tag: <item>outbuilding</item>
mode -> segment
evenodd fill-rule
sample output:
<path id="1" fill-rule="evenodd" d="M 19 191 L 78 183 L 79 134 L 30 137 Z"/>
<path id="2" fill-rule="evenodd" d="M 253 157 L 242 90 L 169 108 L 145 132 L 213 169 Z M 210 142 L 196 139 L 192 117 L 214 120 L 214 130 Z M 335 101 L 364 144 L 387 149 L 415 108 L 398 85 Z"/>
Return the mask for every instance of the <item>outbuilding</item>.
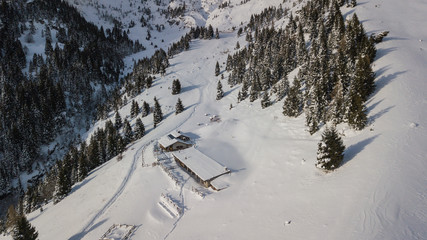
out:
<path id="1" fill-rule="evenodd" d="M 192 145 L 190 137 L 186 136 L 182 132 L 178 131 L 174 131 L 169 134 L 163 137 L 158 141 L 160 148 L 161 148 L 165 151 L 174 151 L 183 149 L 191 147 Z"/>

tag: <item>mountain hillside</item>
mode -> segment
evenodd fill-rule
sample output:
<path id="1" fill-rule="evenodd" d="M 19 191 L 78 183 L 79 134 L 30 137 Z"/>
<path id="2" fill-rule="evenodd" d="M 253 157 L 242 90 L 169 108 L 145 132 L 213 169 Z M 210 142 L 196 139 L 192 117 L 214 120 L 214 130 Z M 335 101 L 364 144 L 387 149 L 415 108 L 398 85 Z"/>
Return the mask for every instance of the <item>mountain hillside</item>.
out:
<path id="1" fill-rule="evenodd" d="M 273 27 L 287 33 L 293 20 L 311 23 L 301 15 L 310 1 L 204 0 L 178 1 L 115 1 L 69 0 L 82 14 L 85 19 L 99 27 L 110 29 L 120 23 L 131 40 L 140 42 L 147 49 L 124 57 L 119 102 L 80 136 L 89 146 L 100 129 L 107 129 L 120 118 L 135 130 L 139 118 L 145 129 L 145 134 L 116 152 L 111 160 L 101 163 L 70 188 L 63 198 L 50 200 L 45 206 L 25 215 L 39 233 L 39 239 L 125 239 L 126 233 L 130 239 L 393 239 L 427 239 L 427 178 L 425 174 L 427 154 L 425 144 L 427 133 L 426 93 L 427 31 L 423 27 L 427 5 L 421 0 L 402 1 L 390 0 L 358 1 L 355 7 L 344 5 L 339 9 L 348 25 L 356 14 L 367 35 L 389 32 L 382 42 L 377 43 L 375 60 L 368 64 L 375 74 L 375 91 L 366 97 L 366 125 L 359 129 L 344 119 L 336 123 L 336 128 L 346 147 L 342 164 L 334 171 L 325 171 L 316 167 L 317 149 L 323 133 L 335 120 L 315 122 L 319 130 L 311 131 L 310 108 L 300 109 L 297 117 L 284 116 L 284 103 L 288 96 L 280 96 L 281 86 L 289 80 L 288 90 L 297 84 L 308 64 L 295 64 L 266 88 L 263 73 L 242 74 L 242 78 L 260 75 L 262 84 L 258 93 L 250 93 L 247 99 L 241 98 L 246 83 L 229 68 L 229 56 L 245 55 L 250 59 L 249 49 L 257 49 L 258 42 L 248 39 L 257 34 L 267 37 Z M 218 177 L 215 184 L 225 188 L 219 191 L 204 187 L 175 161 L 173 155 L 160 149 L 159 140 L 176 130 L 188 135 L 195 149 L 232 172 Z M 168 55 L 165 73 L 151 71 L 157 62 L 143 59 L 153 55 L 162 58 L 161 47 Z M 302 35 L 311 58 L 318 39 L 306 28 Z M 149 115 L 133 114 L 135 102 L 142 108 L 144 101 L 150 106 Z M 137 90 L 139 78 L 153 77 L 152 85 Z M 155 110 L 156 100 L 161 107 L 163 118 L 155 124 Z M 141 16 L 151 17 L 150 24 L 153 30 L 141 25 Z M 173 82 L 178 79 L 182 88 L 178 94 L 172 94 Z M 179 40 L 183 43 L 173 55 L 169 49 Z M 182 113 L 176 114 L 176 104 L 179 98 L 184 106 Z M 301 89 L 310 96 L 309 81 L 309 76 Z M 209 26 L 219 31 L 218 38 L 209 34 Z M 163 12 L 146 13 L 147 9 L 170 9 Z M 197 37 L 197 26 L 207 30 Z M 242 64 L 249 71 L 252 59 Z M 249 88 L 255 89 L 257 80 L 255 76 Z M 11 235 L 3 234 L 0 239 L 12 239 Z M 265 20 L 261 23 L 250 19 L 258 17 Z M 257 23 L 256 31 L 246 26 Z M 325 6 L 327 1 L 312 1 Z M 164 59 L 160 59 L 162 68 L 166 64 Z M 293 34 L 300 32 L 295 25 Z M 122 135 L 126 140 L 126 132 L 123 128 Z M 172 11 L 184 6 L 185 10 Z"/>

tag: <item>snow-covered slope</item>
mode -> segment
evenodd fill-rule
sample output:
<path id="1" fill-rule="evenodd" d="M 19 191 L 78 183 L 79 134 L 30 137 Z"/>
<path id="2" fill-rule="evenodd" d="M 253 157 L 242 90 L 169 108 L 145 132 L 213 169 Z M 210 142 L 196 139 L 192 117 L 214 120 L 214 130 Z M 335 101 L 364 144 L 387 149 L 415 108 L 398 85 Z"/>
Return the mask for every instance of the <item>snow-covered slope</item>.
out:
<path id="1" fill-rule="evenodd" d="M 221 39 L 192 41 L 190 50 L 172 58 L 165 77 L 158 77 L 152 88 L 138 96 L 134 100 L 152 102 L 154 97 L 158 98 L 166 118 L 155 130 L 152 125 L 152 114 L 143 119 L 148 134 L 128 148 L 121 161 L 113 159 L 92 172 L 85 181 L 74 186 L 71 194 L 57 205 L 47 204 L 43 212 L 35 211 L 27 217 L 38 230 L 40 239 L 98 239 L 114 224 L 129 224 L 137 226 L 130 239 L 377 239 L 427 239 L 427 178 L 425 174 L 427 167 L 427 152 L 425 145 L 427 138 L 426 90 L 427 32 L 423 27 L 427 6 L 422 0 L 359 1 L 356 9 L 344 9 L 349 17 L 355 11 L 369 33 L 387 30 L 391 33 L 378 46 L 377 59 L 374 64 L 377 88 L 368 103 L 370 125 L 364 131 L 354 131 L 345 126 L 339 127 L 347 147 L 344 165 L 334 172 L 325 174 L 314 167 L 320 132 L 311 136 L 305 131 L 304 118 L 291 119 L 283 117 L 281 102 L 262 110 L 258 100 L 253 103 L 246 101 L 236 105 L 238 88 L 225 88 L 225 97 L 219 101 L 215 100 L 218 77 L 214 77 L 215 62 L 219 61 L 222 70 L 228 53 L 233 53 L 237 41 L 244 42 L 233 33 L 221 32 Z M 170 169 L 175 179 L 171 178 L 161 167 L 152 165 L 156 160 L 154 145 L 156 140 L 175 129 L 188 133 L 194 139 L 197 149 L 230 169 L 232 173 L 222 179 L 230 185 L 227 189 L 217 192 L 204 189 L 179 168 Z M 233 9 L 222 10 L 204 7 L 206 23 L 227 30 L 246 19 L 252 11 L 257 12 L 271 4 L 277 4 L 282 1 L 251 1 L 240 6 L 240 1 L 231 1 L 234 5 Z M 170 95 L 172 80 L 179 78 L 183 89 L 180 95 Z M 174 115 L 174 106 L 179 96 L 182 100 L 186 110 L 178 115 Z M 129 115 L 129 104 L 120 110 L 122 117 Z M 213 115 L 219 115 L 220 121 L 212 122 L 208 119 Z M 161 161 L 167 166 L 167 155 L 160 155 Z M 105 123 L 99 121 L 88 134 Z M 222 17 L 226 10 L 230 21 Z M 199 189 L 204 197 L 195 192 L 194 188 Z M 0 240 L 11 238 L 0 236 Z"/>

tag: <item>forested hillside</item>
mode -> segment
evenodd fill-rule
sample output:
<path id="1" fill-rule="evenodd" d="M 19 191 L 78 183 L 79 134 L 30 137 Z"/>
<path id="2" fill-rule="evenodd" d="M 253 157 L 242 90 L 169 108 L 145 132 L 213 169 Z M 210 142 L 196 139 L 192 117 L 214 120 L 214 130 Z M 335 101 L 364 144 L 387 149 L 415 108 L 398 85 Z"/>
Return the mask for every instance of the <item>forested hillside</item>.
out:
<path id="1" fill-rule="evenodd" d="M 97 113 L 97 106 L 106 102 L 118 85 L 120 72 L 124 66 L 122 57 L 145 49 L 142 45 L 129 39 L 124 31 L 117 26 L 106 31 L 86 21 L 75 8 L 60 0 L 48 1 L 21 1 L 1 1 L 1 33 L 0 106 L 0 195 L 4 196 L 12 192 L 11 180 L 17 177 L 23 172 L 31 173 L 35 170 L 43 172 L 53 163 L 49 157 L 56 151 L 60 155 L 70 144 L 74 144 L 79 140 L 76 130 L 88 128 Z M 43 44 L 41 53 L 30 56 L 28 46 Z M 44 150 L 40 147 L 49 144 L 56 139 L 60 141 L 53 145 Z"/>

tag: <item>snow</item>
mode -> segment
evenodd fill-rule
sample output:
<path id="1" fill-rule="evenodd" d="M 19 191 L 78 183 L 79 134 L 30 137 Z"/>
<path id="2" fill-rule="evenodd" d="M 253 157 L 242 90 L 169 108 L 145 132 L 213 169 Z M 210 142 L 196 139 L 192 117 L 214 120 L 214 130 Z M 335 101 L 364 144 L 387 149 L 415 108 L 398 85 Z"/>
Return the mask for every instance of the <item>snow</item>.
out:
<path id="1" fill-rule="evenodd" d="M 346 125 L 337 126 L 346 146 L 344 164 L 337 170 L 326 174 L 315 167 L 317 146 L 322 130 L 312 136 L 306 131 L 304 115 L 296 119 L 283 117 L 281 102 L 262 110 L 259 100 L 251 103 L 246 100 L 236 105 L 239 87 L 228 88 L 223 80 L 225 96 L 219 101 L 215 100 L 218 77 L 214 77 L 215 62 L 219 62 L 223 71 L 227 53 L 234 53 L 237 33 L 220 32 L 221 39 L 192 41 L 190 50 L 173 57 L 165 77 L 158 76 L 151 88 L 134 99 L 140 102 L 144 100 L 152 104 L 154 96 L 159 99 L 165 118 L 157 127 L 153 128 L 151 115 L 142 119 L 148 134 L 129 146 L 121 161 L 113 159 L 91 172 L 86 180 L 75 185 L 71 194 L 56 205 L 49 203 L 42 212 L 36 211 L 26 216 L 38 231 L 40 239 L 99 239 L 113 224 L 124 223 L 138 226 L 131 239 L 309 239 L 382 239 L 427 239 L 427 223 L 427 153 L 425 145 L 427 133 L 426 92 L 427 60 L 426 43 L 427 31 L 424 27 L 427 5 L 422 1 L 377 0 L 359 1 L 355 9 L 342 9 L 348 17 L 355 12 L 363 23 L 368 34 L 389 31 L 389 35 L 377 46 L 378 50 L 375 66 L 377 90 L 368 101 L 369 126 L 361 131 L 350 130 Z M 202 198 L 192 190 L 195 183 L 187 173 L 175 171 L 181 182 L 178 186 L 157 166 L 142 164 L 156 162 L 155 141 L 176 129 L 190 132 L 199 151 L 232 170 L 232 175 L 219 177 L 230 186 L 225 190 L 216 192 L 207 190 Z M 238 0 L 232 2 L 233 8 L 222 10 L 204 7 L 199 20 L 225 31 L 247 20 L 249 15 L 281 1 L 250 1 L 242 6 Z M 180 216 L 172 217 L 158 205 L 163 193 L 171 196 L 182 209 Z M 175 78 L 181 79 L 182 91 L 179 95 L 171 95 L 169 88 Z M 178 39 L 183 33 L 174 28 L 164 30 L 163 35 L 170 35 L 165 45 L 172 39 Z M 186 109 L 180 114 L 174 115 L 174 106 L 180 96 Z M 122 118 L 130 115 L 130 100 L 120 111 Z M 132 60 L 150 53 L 136 54 L 126 60 L 127 67 L 132 69 Z M 221 116 L 221 121 L 212 123 L 206 113 Z M 85 136 L 89 136 L 98 127 L 103 127 L 104 121 L 95 124 Z M 85 13 L 85 17 L 92 17 L 95 22 L 100 21 L 96 14 Z M 195 6 L 218 1 L 193 1 Z M 0 239 L 11 239 L 11 236 L 0 236 Z M 138 37 L 137 30 L 129 36 Z M 81 4 L 80 8 L 90 9 Z M 234 107 L 229 110 L 230 102 Z"/>
<path id="2" fill-rule="evenodd" d="M 171 154 L 179 160 L 198 176 L 201 180 L 206 181 L 210 180 L 226 173 L 231 172 L 227 168 L 218 163 L 198 150 L 194 147 L 183 150 L 178 151 Z"/>

